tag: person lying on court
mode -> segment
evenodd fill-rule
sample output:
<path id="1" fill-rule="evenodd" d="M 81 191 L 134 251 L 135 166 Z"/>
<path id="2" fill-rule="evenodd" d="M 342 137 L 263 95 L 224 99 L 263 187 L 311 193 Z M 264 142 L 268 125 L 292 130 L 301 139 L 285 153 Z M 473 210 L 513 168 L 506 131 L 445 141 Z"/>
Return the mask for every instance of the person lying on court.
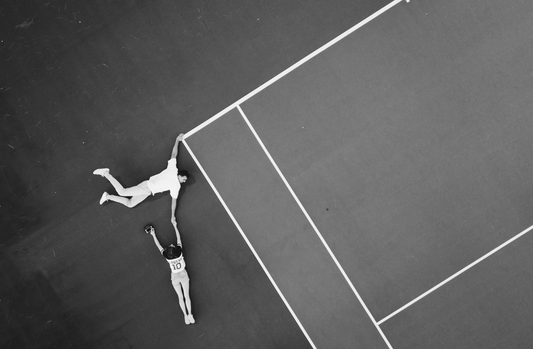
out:
<path id="1" fill-rule="evenodd" d="M 186 264 L 183 255 L 180 234 L 174 218 L 172 223 L 176 232 L 177 246 L 171 244 L 165 248 L 162 247 L 156 236 L 155 228 L 150 224 L 145 227 L 145 233 L 152 235 L 155 244 L 170 266 L 171 272 L 171 282 L 178 296 L 180 307 L 184 315 L 185 323 L 187 324 L 194 324 L 195 320 L 192 314 L 191 307 L 191 302 L 189 292 L 190 280 L 187 272 L 185 268 Z"/>
<path id="2" fill-rule="evenodd" d="M 172 198 L 171 221 L 174 219 L 174 214 L 176 207 L 176 203 L 181 185 L 187 181 L 189 175 L 186 170 L 178 170 L 177 165 L 178 146 L 180 141 L 184 139 L 184 133 L 177 136 L 172 152 L 170 160 L 168 160 L 166 169 L 158 174 L 153 176 L 137 185 L 129 188 L 124 188 L 110 173 L 109 168 L 103 168 L 97 169 L 92 173 L 106 178 L 113 186 L 119 196 L 109 194 L 105 191 L 100 200 L 100 205 L 109 200 L 119 203 L 131 208 L 137 205 L 143 201 L 150 195 L 162 192 L 169 191 Z"/>

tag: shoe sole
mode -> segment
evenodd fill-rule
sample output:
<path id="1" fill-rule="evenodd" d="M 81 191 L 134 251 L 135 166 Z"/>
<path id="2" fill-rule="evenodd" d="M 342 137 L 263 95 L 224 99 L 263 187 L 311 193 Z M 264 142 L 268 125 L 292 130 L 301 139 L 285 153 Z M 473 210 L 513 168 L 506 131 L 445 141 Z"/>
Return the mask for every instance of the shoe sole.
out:
<path id="1" fill-rule="evenodd" d="M 105 168 L 101 169 L 97 169 L 93 171 L 93 174 L 96 175 L 104 176 L 105 173 L 109 173 L 109 169 L 108 168 Z"/>
<path id="2" fill-rule="evenodd" d="M 100 202 L 100 206 L 101 205 L 107 201 L 108 200 L 107 197 L 107 193 L 104 193 L 101 198 L 99 204 Z"/>

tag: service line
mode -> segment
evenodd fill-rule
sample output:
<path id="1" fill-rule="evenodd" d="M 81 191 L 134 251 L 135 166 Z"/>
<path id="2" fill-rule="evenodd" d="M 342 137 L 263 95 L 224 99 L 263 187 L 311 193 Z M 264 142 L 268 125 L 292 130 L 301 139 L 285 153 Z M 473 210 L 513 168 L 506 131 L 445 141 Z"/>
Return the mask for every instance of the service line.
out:
<path id="1" fill-rule="evenodd" d="M 533 229 L 533 225 L 520 233 L 499 246 L 495 248 L 475 261 L 460 270 L 446 279 L 427 291 L 403 306 L 382 319 L 376 324 L 380 325 L 391 318 L 407 308 L 420 300 L 455 278 L 468 270 L 490 256 L 509 244 L 527 233 Z"/>

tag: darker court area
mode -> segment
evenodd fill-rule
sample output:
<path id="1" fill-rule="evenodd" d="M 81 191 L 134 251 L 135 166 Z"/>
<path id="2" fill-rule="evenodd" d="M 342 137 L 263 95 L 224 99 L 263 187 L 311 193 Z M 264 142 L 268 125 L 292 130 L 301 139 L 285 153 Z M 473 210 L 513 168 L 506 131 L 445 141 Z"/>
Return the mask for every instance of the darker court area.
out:
<path id="1" fill-rule="evenodd" d="M 98 200 L 106 184 L 91 175 L 96 167 L 111 166 L 127 186 L 140 181 L 164 165 L 176 134 L 186 132 L 385 5 L 387 1 L 312 0 L 308 1 L 218 1 L 71 0 L 29 1 L 7 0 L 0 5 L 0 119 L 0 308 L 5 315 L 0 322 L 0 348 L 158 348 L 180 341 L 180 347 L 211 348 L 215 345 L 234 348 L 296 348 L 309 346 L 249 252 L 184 149 L 180 150 L 179 164 L 186 166 L 197 182 L 181 193 L 178 214 L 191 269 L 193 299 L 199 318 L 194 328 L 179 323 L 179 310 L 165 270 L 151 244 L 139 231 L 148 221 L 166 227 L 170 200 L 163 196 L 148 200 L 133 211 L 110 205 L 99 207 Z M 233 245 L 233 251 L 222 252 L 218 245 Z M 242 301 L 224 305 L 233 295 Z M 217 280 L 235 281 L 223 288 Z"/>

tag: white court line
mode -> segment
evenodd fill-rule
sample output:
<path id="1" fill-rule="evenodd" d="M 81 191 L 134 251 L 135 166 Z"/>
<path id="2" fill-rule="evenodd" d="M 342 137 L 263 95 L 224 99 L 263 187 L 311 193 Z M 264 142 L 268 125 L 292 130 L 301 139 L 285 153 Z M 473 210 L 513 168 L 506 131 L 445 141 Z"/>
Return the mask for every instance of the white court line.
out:
<path id="1" fill-rule="evenodd" d="M 257 88 L 213 116 L 201 124 L 186 133 L 183 142 L 196 163 L 234 223 L 268 277 L 312 347 L 317 348 L 314 344 L 278 287 L 237 222 L 229 209 L 208 176 L 188 145 L 185 139 L 207 126 L 236 107 L 240 108 L 241 104 L 308 61 L 360 28 L 399 3 L 404 0 L 395 0 L 368 17 L 337 37 L 313 52 Z M 321 239 L 323 243 L 352 289 L 378 331 L 386 343 L 388 348 L 392 349 L 392 347 L 376 322 L 358 293 L 324 240 L 316 228 L 316 227 L 299 201 L 281 173 L 279 172 L 295 199 Z"/>
<path id="2" fill-rule="evenodd" d="M 389 348 L 392 349 L 391 345 L 367 307 L 365 303 L 352 283 L 334 254 L 304 207 L 281 171 L 268 151 L 265 146 L 241 108 L 240 105 L 236 105 L 243 118 L 270 161 L 273 166 L 283 181 L 289 191 L 319 238 L 340 271 L 346 281 L 349 285 L 372 322 Z"/>
<path id="3" fill-rule="evenodd" d="M 227 107 L 185 134 L 185 139 L 207 126 L 228 112 L 277 81 L 303 64 L 330 47 L 355 31 L 361 27 L 385 12 L 403 0 L 395 0 L 368 17 L 337 37 L 321 47 L 302 59 L 268 81 L 243 97 Z"/>
<path id="4" fill-rule="evenodd" d="M 182 143 L 183 143 L 189 152 L 195 162 L 218 198 L 238 230 L 252 252 L 261 266 L 274 287 L 298 325 L 305 336 L 309 342 L 313 349 L 316 349 L 316 347 L 298 318 L 285 298 L 281 291 L 265 266 L 259 256 L 243 231 L 227 205 L 212 182 L 207 174 L 194 154 L 185 139 Z"/>
<path id="5" fill-rule="evenodd" d="M 528 228 L 506 242 L 497 247 L 475 261 L 460 270 L 454 274 L 432 288 L 427 291 L 392 313 L 381 320 L 376 324 L 380 325 L 384 322 L 391 318 L 431 293 L 450 281 L 482 261 L 501 249 L 519 238 L 527 233 L 533 229 L 533 225 Z"/>

